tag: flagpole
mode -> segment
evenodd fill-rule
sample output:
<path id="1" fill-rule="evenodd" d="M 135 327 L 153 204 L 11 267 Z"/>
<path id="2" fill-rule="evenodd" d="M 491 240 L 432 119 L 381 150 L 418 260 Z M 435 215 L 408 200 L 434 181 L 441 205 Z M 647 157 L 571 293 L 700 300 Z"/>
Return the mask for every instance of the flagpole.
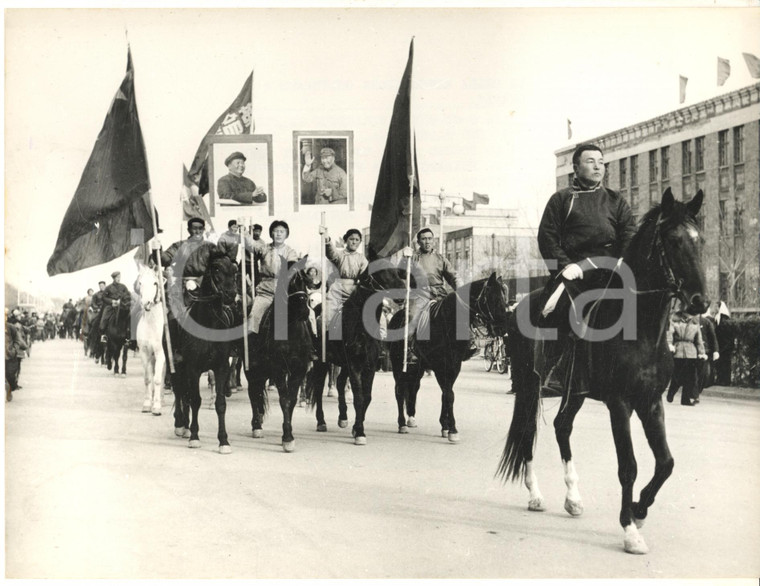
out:
<path id="1" fill-rule="evenodd" d="M 321 359 L 323 363 L 327 362 L 326 357 L 326 328 L 328 319 L 327 312 L 326 283 L 326 244 L 322 230 L 320 230 L 321 248 L 321 276 L 320 291 L 322 302 L 321 329 Z M 321 211 L 321 228 L 326 228 L 326 212 Z"/>
<path id="2" fill-rule="evenodd" d="M 161 243 L 158 237 L 158 230 L 152 194 L 152 190 L 148 189 L 148 193 L 151 216 L 154 237 L 158 242 L 158 248 L 155 250 L 156 254 L 156 270 L 163 311 L 164 321 L 164 334 L 166 339 L 167 351 L 170 373 L 175 374 L 175 368 L 173 354 L 173 350 L 168 322 L 168 311 L 162 273 L 161 272 Z"/>
<path id="3" fill-rule="evenodd" d="M 245 370 L 249 371 L 248 342 L 247 295 L 246 286 L 246 252 L 244 242 L 244 230 L 247 229 L 247 218 L 241 217 L 238 222 L 239 242 L 239 256 L 241 260 L 241 291 L 242 307 L 243 329 L 244 365 Z"/>
<path id="4" fill-rule="evenodd" d="M 415 157 L 414 140 L 412 118 L 412 102 L 411 98 L 412 78 L 412 72 L 410 67 L 409 78 L 409 140 L 410 144 L 408 150 L 410 159 L 409 170 L 410 168 L 409 181 L 409 211 L 408 246 L 412 248 L 412 237 L 414 214 L 414 201 L 413 196 L 416 171 L 415 166 Z M 407 259 L 406 276 L 405 317 L 404 338 L 404 347 L 402 371 L 407 373 L 410 308 L 410 295 L 412 255 Z M 414 36 L 411 41 L 413 47 Z"/>

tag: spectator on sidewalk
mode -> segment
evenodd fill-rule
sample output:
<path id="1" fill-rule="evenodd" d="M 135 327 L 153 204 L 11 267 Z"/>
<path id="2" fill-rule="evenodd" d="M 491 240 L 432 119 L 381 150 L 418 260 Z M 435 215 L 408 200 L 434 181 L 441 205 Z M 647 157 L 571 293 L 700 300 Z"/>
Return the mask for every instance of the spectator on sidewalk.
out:
<path id="1" fill-rule="evenodd" d="M 725 302 L 719 300 L 715 316 L 716 330 L 716 336 L 720 353 L 720 357 L 715 365 L 716 376 L 715 377 L 715 384 L 723 386 L 731 386 L 731 364 L 734 346 L 734 339 L 731 324 L 731 314 Z"/>
<path id="2" fill-rule="evenodd" d="M 712 317 L 709 311 L 699 317 L 700 331 L 705 348 L 705 352 L 707 356 L 707 360 L 699 361 L 697 369 L 697 383 L 695 391 L 694 402 L 699 404 L 700 400 L 699 398 L 703 389 L 714 384 L 715 374 L 715 364 L 720 357 L 718 344 L 713 317 Z"/>
<path id="3" fill-rule="evenodd" d="M 667 401 L 672 402 L 675 395 L 682 386 L 681 405 L 688 406 L 693 406 L 697 382 L 697 360 L 706 360 L 705 350 L 701 335 L 698 317 L 689 315 L 683 310 L 678 310 L 671 318 L 670 325 L 667 332 L 667 342 L 670 350 L 674 355 L 674 364 L 672 380 L 667 395 Z"/>
<path id="4" fill-rule="evenodd" d="M 18 384 L 18 380 L 20 372 L 21 361 L 27 353 L 28 348 L 22 328 L 19 322 L 19 314 L 18 310 L 14 310 L 10 316 L 6 316 L 5 331 L 5 370 L 6 392 L 6 401 L 12 401 L 12 392 L 21 388 Z"/>

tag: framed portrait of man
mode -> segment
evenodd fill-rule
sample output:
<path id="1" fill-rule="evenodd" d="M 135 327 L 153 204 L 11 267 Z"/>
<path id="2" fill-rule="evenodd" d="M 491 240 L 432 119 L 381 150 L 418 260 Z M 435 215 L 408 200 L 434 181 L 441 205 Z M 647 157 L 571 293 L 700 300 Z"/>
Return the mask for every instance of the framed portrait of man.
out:
<path id="1" fill-rule="evenodd" d="M 272 135 L 220 135 L 214 137 L 209 146 L 209 172 L 210 214 L 215 220 L 215 225 L 223 226 L 228 220 L 246 216 L 257 217 L 263 215 L 274 215 Z"/>
<path id="2" fill-rule="evenodd" d="M 349 210 L 354 210 L 353 167 L 353 131 L 293 131 L 294 210 L 298 212 L 299 206 L 344 206 Z"/>

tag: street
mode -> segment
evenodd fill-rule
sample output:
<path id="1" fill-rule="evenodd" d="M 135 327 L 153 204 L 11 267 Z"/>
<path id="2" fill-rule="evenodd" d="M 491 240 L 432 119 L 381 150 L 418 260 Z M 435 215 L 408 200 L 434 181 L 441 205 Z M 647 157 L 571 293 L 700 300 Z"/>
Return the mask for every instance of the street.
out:
<path id="1" fill-rule="evenodd" d="M 695 409 L 666 404 L 668 435 L 676 469 L 661 491 L 642 531 L 651 552 L 645 556 L 626 555 L 618 519 L 620 496 L 615 452 L 605 405 L 588 400 L 577 418 L 572 443 L 586 513 L 575 519 L 565 513 L 563 471 L 551 424 L 560 399 L 546 398 L 535 467 L 548 509 L 541 514 L 527 511 L 528 490 L 494 477 L 512 414 L 509 376 L 485 371 L 480 357 L 466 363 L 455 388 L 459 444 L 439 437 L 440 392 L 433 377 L 424 378 L 418 401 L 417 428 L 398 435 L 392 374 L 378 373 L 366 424 L 368 445 L 354 446 L 350 431 L 354 408 L 349 404 L 349 428 L 337 427 L 337 398 L 324 398 L 328 433 L 318 433 L 313 412 L 297 407 L 294 415 L 295 453 L 285 454 L 280 445 L 282 417 L 276 397 L 272 397 L 262 440 L 250 437 L 251 412 L 246 391 L 228 398 L 227 420 L 232 455 L 217 453 L 217 422 L 202 379 L 201 449 L 188 449 L 186 439 L 174 437 L 171 394 L 165 394 L 162 417 L 141 413 L 144 390 L 140 357 L 130 351 L 126 378 L 118 378 L 83 355 L 80 343 L 68 339 L 35 343 L 22 366 L 19 389 L 5 409 L 6 578 L 755 578 L 760 576 L 760 481 L 760 402 L 704 396 Z M 639 473 L 635 496 L 652 475 L 653 460 L 637 418 L 632 423 Z"/>

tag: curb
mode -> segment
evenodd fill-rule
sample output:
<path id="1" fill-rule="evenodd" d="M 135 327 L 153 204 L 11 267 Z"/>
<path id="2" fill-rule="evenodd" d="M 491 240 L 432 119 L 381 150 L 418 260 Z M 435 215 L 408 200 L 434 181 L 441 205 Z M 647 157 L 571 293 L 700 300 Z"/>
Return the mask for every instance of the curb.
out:
<path id="1" fill-rule="evenodd" d="M 702 395 L 709 397 L 716 397 L 734 399 L 760 401 L 760 389 L 744 388 L 738 387 L 712 386 L 702 390 Z"/>

